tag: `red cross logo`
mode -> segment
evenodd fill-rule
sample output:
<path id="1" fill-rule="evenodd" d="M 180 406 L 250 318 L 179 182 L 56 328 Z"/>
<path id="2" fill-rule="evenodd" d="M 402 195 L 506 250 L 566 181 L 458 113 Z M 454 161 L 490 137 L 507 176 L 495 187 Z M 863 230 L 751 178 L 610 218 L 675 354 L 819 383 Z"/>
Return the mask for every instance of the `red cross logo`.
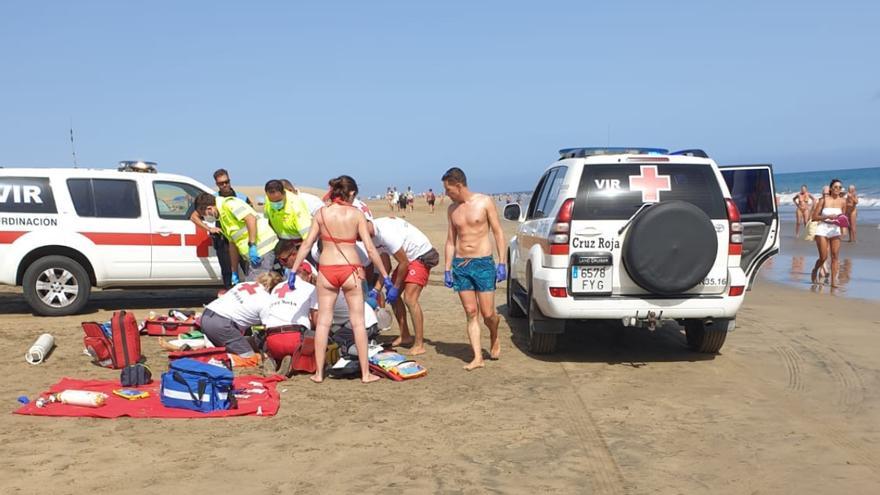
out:
<path id="1" fill-rule="evenodd" d="M 256 294 L 258 286 L 259 287 L 257 283 L 249 282 L 251 283 L 243 283 L 238 286 L 238 291 L 245 291 L 252 295 Z"/>
<path id="2" fill-rule="evenodd" d="M 671 191 L 670 175 L 658 175 L 657 165 L 642 165 L 640 168 L 640 175 L 636 176 L 629 176 L 629 183 L 630 191 L 641 191 L 642 195 L 642 202 L 659 202 L 659 191 Z"/>
<path id="3" fill-rule="evenodd" d="M 184 235 L 184 246 L 196 246 L 196 253 L 198 258 L 204 258 L 209 256 L 209 247 L 212 246 L 212 241 L 207 232 L 201 228 L 196 228 L 195 234 L 190 234 Z"/>
<path id="4" fill-rule="evenodd" d="M 283 299 L 286 295 L 294 290 L 295 289 L 288 288 L 290 287 L 286 284 L 282 284 L 281 286 L 275 289 L 275 293 L 278 297 L 279 299 Z"/>

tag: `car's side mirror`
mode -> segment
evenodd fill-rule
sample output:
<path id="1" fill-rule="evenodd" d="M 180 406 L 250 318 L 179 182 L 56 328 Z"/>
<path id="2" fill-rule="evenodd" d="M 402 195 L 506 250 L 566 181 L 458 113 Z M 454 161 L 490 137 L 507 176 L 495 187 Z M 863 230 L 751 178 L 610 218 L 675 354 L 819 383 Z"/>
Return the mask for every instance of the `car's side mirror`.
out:
<path id="1" fill-rule="evenodd" d="M 513 221 L 519 221 L 521 214 L 521 208 L 519 204 L 515 203 L 512 203 L 505 206 L 503 211 L 503 215 L 505 219 Z"/>

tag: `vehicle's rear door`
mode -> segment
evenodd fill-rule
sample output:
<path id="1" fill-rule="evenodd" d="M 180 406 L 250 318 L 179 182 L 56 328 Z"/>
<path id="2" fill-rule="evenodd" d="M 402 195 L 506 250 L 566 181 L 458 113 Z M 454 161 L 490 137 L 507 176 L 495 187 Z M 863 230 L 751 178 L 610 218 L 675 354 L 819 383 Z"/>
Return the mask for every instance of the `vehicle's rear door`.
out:
<path id="1" fill-rule="evenodd" d="M 150 214 L 153 231 L 152 260 L 151 278 L 158 280 L 171 280 L 196 284 L 207 283 L 222 283 L 219 265 L 210 236 L 206 231 L 198 227 L 189 218 L 193 211 L 195 198 L 204 191 L 195 185 L 175 180 L 156 179 L 151 181 L 148 210 Z"/>
<path id="2" fill-rule="evenodd" d="M 721 166 L 720 168 L 733 200 L 739 210 L 743 227 L 743 248 L 741 258 L 741 265 L 749 281 L 749 289 L 761 265 L 779 252 L 780 245 L 779 222 L 775 191 L 775 184 L 771 165 L 743 165 Z"/>

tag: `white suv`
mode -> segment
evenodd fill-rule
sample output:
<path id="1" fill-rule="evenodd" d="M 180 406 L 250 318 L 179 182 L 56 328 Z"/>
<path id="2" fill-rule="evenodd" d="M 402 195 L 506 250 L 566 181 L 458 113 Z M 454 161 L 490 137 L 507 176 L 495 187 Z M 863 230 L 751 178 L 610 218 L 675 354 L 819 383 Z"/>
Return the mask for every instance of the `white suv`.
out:
<path id="1" fill-rule="evenodd" d="M 92 287 L 131 287 L 136 286 L 169 287 L 208 285 L 222 285 L 220 268 L 209 235 L 190 221 L 194 198 L 200 193 L 212 190 L 189 177 L 162 173 L 140 173 L 126 170 L 0 168 L 0 284 L 22 286 L 25 299 L 37 314 L 55 316 L 77 313 L 86 304 Z"/>
<path id="2" fill-rule="evenodd" d="M 520 223 L 508 247 L 509 271 L 507 289 L 508 313 L 515 317 L 529 316 L 529 349 L 536 353 L 553 353 L 567 320 L 617 320 L 628 326 L 654 327 L 661 320 L 674 320 L 684 325 L 689 346 L 700 352 L 717 353 L 735 324 L 736 314 L 760 266 L 779 251 L 778 219 L 771 165 L 720 167 L 701 150 L 674 152 L 653 148 L 577 148 L 560 150 L 561 158 L 546 169 L 524 212 L 518 204 L 508 204 L 503 217 Z"/>

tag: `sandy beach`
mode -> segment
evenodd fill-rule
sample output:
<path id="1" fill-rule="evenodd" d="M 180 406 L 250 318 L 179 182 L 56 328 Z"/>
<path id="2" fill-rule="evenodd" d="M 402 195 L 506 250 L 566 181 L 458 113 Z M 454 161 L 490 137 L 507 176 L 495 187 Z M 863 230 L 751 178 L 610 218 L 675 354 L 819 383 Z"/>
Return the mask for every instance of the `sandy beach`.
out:
<path id="1" fill-rule="evenodd" d="M 1 494 L 170 493 L 233 491 L 240 493 L 634 493 L 880 493 L 880 405 L 879 302 L 861 299 L 860 269 L 877 264 L 878 231 L 865 228 L 859 243 L 844 250 L 853 265 L 845 297 L 828 297 L 790 279 L 792 257 L 803 256 L 802 265 L 816 259 L 813 243 L 783 241 L 783 254 L 767 267 L 741 309 L 736 330 L 717 357 L 688 352 L 683 334 L 675 324 L 652 331 L 609 325 L 570 324 L 557 355 L 533 356 L 524 351 L 525 320 L 501 319 L 502 358 L 473 373 L 461 370 L 469 356 L 464 315 L 455 294 L 442 286 L 442 270 L 435 270 L 422 299 L 426 318 L 427 353 L 418 360 L 430 370 L 426 378 L 397 384 L 386 380 L 367 386 L 353 380 L 332 380 L 317 386 L 302 375 L 280 384 L 282 403 L 278 416 L 195 420 L 109 420 L 13 416 L 19 394 L 33 398 L 62 377 L 114 379 L 119 372 L 95 367 L 82 352 L 81 320 L 107 320 L 113 310 L 129 309 L 141 319 L 151 310 L 199 306 L 212 300 L 212 290 L 106 291 L 95 294 L 85 314 L 56 318 L 32 317 L 17 288 L 0 288 L 0 396 L 6 412 L 0 416 Z M 447 221 L 442 208 L 430 215 L 422 204 L 406 217 L 442 248 Z M 42 332 L 51 332 L 59 345 L 44 364 L 32 367 L 22 358 L 26 348 Z M 155 341 L 144 336 L 142 345 L 157 378 L 167 362 Z M 386 203 L 371 203 L 376 216 L 390 215 Z M 503 286 L 495 298 L 501 314 L 506 315 Z M 509 236 L 515 224 L 503 223 Z"/>

